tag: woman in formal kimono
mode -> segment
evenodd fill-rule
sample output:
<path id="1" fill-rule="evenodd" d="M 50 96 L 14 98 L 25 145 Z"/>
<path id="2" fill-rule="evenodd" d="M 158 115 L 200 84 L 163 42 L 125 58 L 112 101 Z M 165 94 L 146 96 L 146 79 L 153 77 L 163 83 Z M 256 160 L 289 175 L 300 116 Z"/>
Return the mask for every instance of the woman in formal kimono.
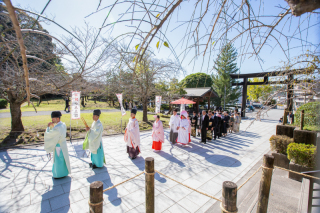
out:
<path id="1" fill-rule="evenodd" d="M 187 116 L 189 117 L 187 117 L 189 124 L 188 130 L 189 136 L 188 144 L 189 143 L 191 142 L 191 118 L 189 114 L 189 112 L 187 112 Z"/>
<path id="2" fill-rule="evenodd" d="M 125 132 L 124 139 L 127 144 L 127 152 L 130 158 L 133 159 L 134 159 L 139 155 L 140 151 L 140 139 L 139 124 L 135 116 L 137 112 L 137 110 L 136 109 L 132 109 L 131 112 L 131 119 L 130 117 Z"/>
<path id="3" fill-rule="evenodd" d="M 161 121 L 160 122 L 160 117 L 159 115 L 155 115 L 154 118 L 156 119 L 153 125 L 152 136 L 153 141 L 152 148 L 156 152 L 157 152 L 161 151 L 162 147 L 162 143 L 164 142 L 164 134 L 163 125 Z"/>
<path id="4" fill-rule="evenodd" d="M 52 169 L 53 177 L 56 178 L 61 178 L 66 176 L 71 173 L 71 169 L 70 164 L 68 150 L 66 140 L 66 125 L 60 121 L 61 116 L 62 116 L 60 111 L 55 111 L 51 113 L 52 122 L 49 123 L 44 135 L 44 148 L 47 153 L 49 153 L 53 152 L 53 164 Z"/>
<path id="5" fill-rule="evenodd" d="M 197 121 L 197 128 L 198 126 L 197 131 L 198 132 L 197 136 L 200 136 L 201 132 L 201 119 L 202 117 L 200 112 L 198 112 Z"/>
<path id="6" fill-rule="evenodd" d="M 187 117 L 188 116 L 186 111 L 183 111 L 179 114 L 181 114 L 180 126 L 178 131 L 178 135 L 177 142 L 179 144 L 185 145 L 188 144 L 189 138 L 189 130 L 188 132 L 189 125 L 190 125 L 188 120 Z"/>
<path id="7" fill-rule="evenodd" d="M 233 130 L 235 133 L 239 132 L 239 125 L 240 121 L 238 113 L 236 112 L 234 115 Z"/>
<path id="8" fill-rule="evenodd" d="M 100 110 L 94 110 L 93 113 L 93 118 L 94 122 L 92 124 L 91 128 L 87 127 L 86 128 L 87 134 L 85 140 L 83 144 L 83 149 L 89 149 L 91 153 L 91 159 L 92 163 L 89 163 L 89 166 L 93 168 L 103 167 L 103 166 L 105 162 L 104 149 L 103 150 L 102 140 L 103 126 L 100 120 L 99 119 L 101 112 Z"/>

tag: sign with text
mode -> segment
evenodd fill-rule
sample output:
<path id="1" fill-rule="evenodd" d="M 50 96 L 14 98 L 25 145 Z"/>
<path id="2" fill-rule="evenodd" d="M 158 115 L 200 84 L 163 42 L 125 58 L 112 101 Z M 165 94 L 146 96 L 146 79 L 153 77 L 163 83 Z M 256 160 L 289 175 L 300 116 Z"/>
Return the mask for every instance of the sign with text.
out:
<path id="1" fill-rule="evenodd" d="M 155 113 L 160 113 L 161 105 L 161 101 L 162 97 L 160 96 L 156 96 L 155 102 L 156 106 Z"/>
<path id="2" fill-rule="evenodd" d="M 71 119 L 73 120 L 80 119 L 80 104 L 81 92 L 76 91 L 72 91 L 71 108 Z"/>
<path id="3" fill-rule="evenodd" d="M 116 95 L 118 99 L 120 104 L 121 112 L 122 116 L 127 114 L 126 113 L 126 112 L 124 108 L 123 109 L 122 98 L 122 94 L 116 94 Z"/>

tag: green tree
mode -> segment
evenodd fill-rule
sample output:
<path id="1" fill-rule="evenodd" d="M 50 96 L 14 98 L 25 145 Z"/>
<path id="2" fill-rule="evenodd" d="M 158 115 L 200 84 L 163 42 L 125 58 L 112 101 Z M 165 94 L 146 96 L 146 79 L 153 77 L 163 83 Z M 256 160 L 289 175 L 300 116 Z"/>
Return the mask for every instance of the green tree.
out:
<path id="1" fill-rule="evenodd" d="M 174 98 L 177 98 L 182 95 L 186 93 L 184 90 L 184 88 L 183 84 L 179 83 L 178 80 L 179 79 L 174 78 L 167 81 L 161 81 L 155 84 L 155 86 L 158 91 L 157 95 L 158 94 L 161 94 L 162 96 L 162 100 L 166 100 L 169 104 L 169 114 L 172 110 L 172 107 L 170 103 L 170 102 L 174 100 Z"/>
<path id="2" fill-rule="evenodd" d="M 260 98 L 265 99 L 268 97 L 273 90 L 272 86 L 268 85 L 249 85 L 248 88 L 248 98 L 253 101 L 258 101 Z M 253 80 L 249 79 L 249 82 L 263 82 L 263 78 L 253 78 Z"/>
<path id="3" fill-rule="evenodd" d="M 232 86 L 232 83 L 236 83 L 234 79 L 231 79 L 230 74 L 234 74 L 238 72 L 237 64 L 236 62 L 237 56 L 237 52 L 235 48 L 230 44 L 226 44 L 223 48 L 220 54 L 216 60 L 214 68 L 216 70 L 216 74 L 213 74 L 212 77 L 213 82 L 212 86 L 214 90 L 218 95 L 219 97 L 214 99 L 213 103 L 217 106 L 221 106 L 224 100 L 224 95 L 226 96 L 225 101 L 226 104 L 233 104 L 237 101 L 241 94 L 239 87 Z"/>
<path id="4" fill-rule="evenodd" d="M 203 73 L 194 73 L 196 74 L 191 74 L 185 77 L 180 83 L 183 87 L 188 88 L 192 88 L 207 87 L 211 87 L 213 82 L 212 83 L 212 79 L 210 75 Z"/>

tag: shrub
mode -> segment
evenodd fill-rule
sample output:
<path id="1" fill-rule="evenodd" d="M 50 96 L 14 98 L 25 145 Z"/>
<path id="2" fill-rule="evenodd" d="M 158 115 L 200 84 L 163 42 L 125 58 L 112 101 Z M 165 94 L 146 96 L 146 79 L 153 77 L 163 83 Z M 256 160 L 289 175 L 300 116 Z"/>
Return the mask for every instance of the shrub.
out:
<path id="1" fill-rule="evenodd" d="M 169 110 L 169 104 L 161 104 L 161 110 Z"/>
<path id="2" fill-rule="evenodd" d="M 293 138 L 291 138 L 285 135 L 272 135 L 269 140 L 270 142 L 270 149 L 273 151 L 277 151 L 275 152 L 283 154 L 287 155 L 287 148 L 289 144 L 294 142 Z"/>
<path id="3" fill-rule="evenodd" d="M 304 104 L 298 108 L 295 114 L 295 123 L 296 125 L 300 125 L 301 114 L 301 110 L 304 110 L 304 125 L 316 126 L 320 126 L 320 113 L 319 115 L 320 107 L 320 102 L 312 102 Z"/>
<path id="4" fill-rule="evenodd" d="M 309 167 L 313 168 L 315 164 L 316 146 L 312 145 L 300 144 L 296 143 L 292 143 L 288 145 L 287 154 L 288 152 L 288 159 L 292 162 L 296 164 L 298 164 L 302 166 Z"/>
<path id="5" fill-rule="evenodd" d="M 151 112 L 155 112 L 155 107 L 149 107 L 148 105 L 147 110 L 147 111 Z"/>
<path id="6" fill-rule="evenodd" d="M 320 132 L 320 126 L 318 126 L 312 125 L 314 126 L 310 125 L 306 125 L 308 126 L 304 126 L 303 129 L 304 130 L 315 131 Z"/>
<path id="7" fill-rule="evenodd" d="M 8 104 L 7 100 L 3 99 L 0 99 L 0 109 L 5 108 L 6 108 Z"/>

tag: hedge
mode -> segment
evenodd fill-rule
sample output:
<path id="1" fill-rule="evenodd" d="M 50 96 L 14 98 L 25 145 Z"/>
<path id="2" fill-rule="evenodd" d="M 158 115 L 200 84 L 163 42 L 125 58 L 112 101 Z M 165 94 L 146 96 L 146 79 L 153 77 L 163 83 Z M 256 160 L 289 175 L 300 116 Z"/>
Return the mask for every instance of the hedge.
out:
<path id="1" fill-rule="evenodd" d="M 0 109 L 7 108 L 8 103 L 7 100 L 3 99 L 0 99 Z"/>
<path id="2" fill-rule="evenodd" d="M 294 142 L 293 138 L 291 138 L 285 135 L 272 135 L 269 140 L 270 142 L 270 149 L 273 151 L 277 151 L 275 152 L 283 154 L 287 155 L 287 148 L 289 144 Z"/>
<path id="3" fill-rule="evenodd" d="M 315 164 L 316 146 L 312 145 L 301 144 L 295 143 L 290 143 L 287 148 L 288 158 L 292 162 L 299 165 L 307 167 L 314 168 Z"/>
<path id="4" fill-rule="evenodd" d="M 300 125 L 301 111 L 302 110 L 304 110 L 304 125 L 307 126 L 320 126 L 320 112 L 319 114 L 320 108 L 320 102 L 312 102 L 304 104 L 298 108 L 295 114 L 295 123 L 296 125 Z"/>

